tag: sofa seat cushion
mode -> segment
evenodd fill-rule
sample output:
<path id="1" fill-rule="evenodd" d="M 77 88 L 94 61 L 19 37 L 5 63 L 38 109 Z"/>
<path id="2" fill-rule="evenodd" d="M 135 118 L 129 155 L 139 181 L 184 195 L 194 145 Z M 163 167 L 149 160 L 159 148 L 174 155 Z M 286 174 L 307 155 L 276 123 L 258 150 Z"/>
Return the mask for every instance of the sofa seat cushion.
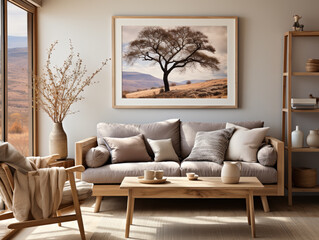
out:
<path id="1" fill-rule="evenodd" d="M 192 149 L 194 145 L 196 133 L 200 131 L 213 131 L 223 129 L 226 127 L 226 123 L 221 123 L 201 122 L 181 122 L 180 128 L 181 142 L 181 155 L 182 159 L 184 159 L 190 154 Z M 263 127 L 264 123 L 261 121 L 247 121 L 245 122 L 234 122 L 234 124 L 250 129 Z"/>
<path id="2" fill-rule="evenodd" d="M 181 163 L 181 176 L 186 176 L 186 172 L 193 172 L 199 175 L 199 177 L 220 177 L 221 175 L 222 165 L 213 162 L 203 161 L 202 162 L 196 161 L 186 161 Z M 254 176 L 258 178 L 263 184 L 270 184 L 277 183 L 277 172 L 276 168 L 264 166 L 258 163 L 253 163 L 241 162 L 242 164 L 241 176 Z"/>
<path id="3" fill-rule="evenodd" d="M 111 164 L 107 165 L 97 168 L 87 168 L 82 174 L 82 180 L 87 182 L 94 183 L 117 183 L 117 184 L 121 183 L 125 176 L 144 176 L 144 170 L 164 170 L 164 176 L 180 176 L 180 167 L 179 163 L 172 161 L 168 161 L 166 162 L 145 162 L 123 163 Z"/>

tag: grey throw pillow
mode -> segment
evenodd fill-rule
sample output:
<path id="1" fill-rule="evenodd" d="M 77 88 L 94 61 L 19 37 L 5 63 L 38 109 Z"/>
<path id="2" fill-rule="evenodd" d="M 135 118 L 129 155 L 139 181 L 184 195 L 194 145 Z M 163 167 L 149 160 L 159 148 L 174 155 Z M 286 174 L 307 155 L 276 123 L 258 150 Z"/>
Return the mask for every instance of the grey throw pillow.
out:
<path id="1" fill-rule="evenodd" d="M 214 131 L 206 132 L 197 132 L 195 140 L 194 146 L 190 154 L 184 161 L 211 161 L 220 164 L 224 161 L 225 154 L 228 147 L 229 141 L 232 135 L 236 128 L 229 128 L 227 129 L 223 129 Z"/>
<path id="2" fill-rule="evenodd" d="M 257 154 L 257 158 L 258 162 L 264 166 L 269 166 L 271 167 L 275 165 L 277 161 L 277 155 L 276 151 L 271 145 L 267 144 L 266 144 L 260 148 Z"/>
<path id="3" fill-rule="evenodd" d="M 150 161 L 152 160 L 148 153 L 147 152 L 146 147 L 144 142 L 144 138 L 142 134 L 139 134 L 139 135 L 131 137 L 124 138 L 120 138 L 104 137 L 105 142 L 110 151 L 112 163 L 135 162 L 143 162 Z"/>
<path id="4" fill-rule="evenodd" d="M 108 150 L 105 146 L 98 146 L 93 148 L 92 148 L 87 152 L 85 161 L 87 166 L 90 167 L 94 168 L 102 166 L 106 163 L 110 156 L 110 154 Z"/>

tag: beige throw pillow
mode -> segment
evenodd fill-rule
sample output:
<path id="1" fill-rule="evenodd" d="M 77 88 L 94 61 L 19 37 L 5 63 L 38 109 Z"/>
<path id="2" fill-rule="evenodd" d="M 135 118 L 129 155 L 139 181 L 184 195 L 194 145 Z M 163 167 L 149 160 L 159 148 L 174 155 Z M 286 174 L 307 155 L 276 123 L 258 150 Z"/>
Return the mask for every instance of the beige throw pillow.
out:
<path id="1" fill-rule="evenodd" d="M 144 162 L 153 160 L 150 157 L 147 152 L 142 134 L 139 134 L 139 135 L 131 137 L 124 138 L 120 138 L 104 137 L 105 142 L 111 153 L 111 157 L 112 163 L 133 162 Z"/>
<path id="2" fill-rule="evenodd" d="M 180 160 L 179 159 L 173 147 L 171 139 L 165 139 L 157 140 L 147 139 L 148 143 L 150 144 L 151 148 L 154 153 L 154 161 L 158 162 L 163 161 L 174 161 L 178 162 Z"/>
<path id="3" fill-rule="evenodd" d="M 228 148 L 226 154 L 226 160 L 241 160 L 247 162 L 257 162 L 257 153 L 258 149 L 265 137 L 269 129 L 269 127 L 249 129 L 229 123 L 227 123 L 226 128 L 236 127 L 236 130 L 230 140 Z"/>

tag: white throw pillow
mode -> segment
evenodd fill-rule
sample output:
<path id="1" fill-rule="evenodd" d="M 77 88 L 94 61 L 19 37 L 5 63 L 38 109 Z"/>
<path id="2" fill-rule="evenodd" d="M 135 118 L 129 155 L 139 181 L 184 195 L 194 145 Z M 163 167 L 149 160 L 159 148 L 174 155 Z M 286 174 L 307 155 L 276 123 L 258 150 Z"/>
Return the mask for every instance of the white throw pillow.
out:
<path id="1" fill-rule="evenodd" d="M 258 149 L 265 137 L 269 129 L 269 127 L 249 129 L 229 123 L 227 123 L 226 128 L 236 127 L 236 129 L 230 140 L 228 148 L 226 154 L 226 160 L 241 160 L 247 162 L 257 162 L 257 153 Z"/>
<path id="2" fill-rule="evenodd" d="M 157 140 L 147 139 L 147 140 L 151 147 L 153 152 L 154 152 L 155 158 L 154 156 L 154 161 L 158 162 L 163 161 L 169 161 L 167 160 L 175 161 L 179 162 L 179 159 L 174 149 L 172 144 L 172 140 L 169 138 L 170 139 L 165 139 Z"/>

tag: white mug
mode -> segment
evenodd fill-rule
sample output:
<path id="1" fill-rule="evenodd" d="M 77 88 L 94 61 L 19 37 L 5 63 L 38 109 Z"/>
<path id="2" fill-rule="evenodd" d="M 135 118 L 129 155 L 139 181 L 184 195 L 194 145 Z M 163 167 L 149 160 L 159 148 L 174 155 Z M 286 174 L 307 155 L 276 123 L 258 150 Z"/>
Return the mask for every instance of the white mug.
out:
<path id="1" fill-rule="evenodd" d="M 154 170 L 144 170 L 144 179 L 147 180 L 154 180 L 155 172 Z"/>

